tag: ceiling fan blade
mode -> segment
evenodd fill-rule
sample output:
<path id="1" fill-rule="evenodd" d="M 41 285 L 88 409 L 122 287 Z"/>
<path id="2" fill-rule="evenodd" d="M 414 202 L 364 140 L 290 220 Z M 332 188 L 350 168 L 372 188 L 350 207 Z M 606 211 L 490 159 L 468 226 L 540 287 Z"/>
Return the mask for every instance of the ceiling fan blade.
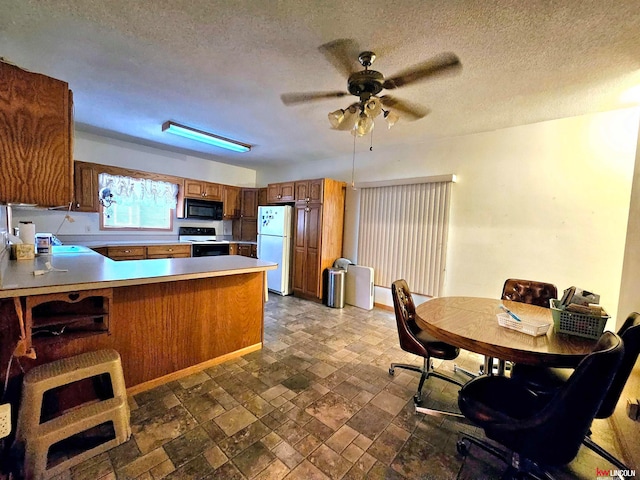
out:
<path id="1" fill-rule="evenodd" d="M 426 116 L 430 111 L 429 109 L 423 106 L 402 100 L 400 100 L 388 95 L 380 96 L 381 103 L 386 107 L 401 112 L 401 116 L 407 120 L 412 121 L 420 119 Z"/>
<path id="2" fill-rule="evenodd" d="M 284 104 L 288 106 L 309 102 L 333 98 L 337 98 L 349 95 L 349 92 L 339 91 L 333 91 L 329 92 L 303 92 L 282 94 L 281 99 Z"/>
<path id="3" fill-rule="evenodd" d="M 403 86 L 445 74 L 451 74 L 456 73 L 460 70 L 462 66 L 458 57 L 454 53 L 446 52 L 402 72 L 393 77 L 386 79 L 383 84 L 383 88 L 388 89 L 392 89 L 399 88 Z"/>
<path id="4" fill-rule="evenodd" d="M 338 39 L 319 46 L 319 50 L 338 71 L 347 78 L 358 69 L 358 63 L 359 47 L 356 41 L 352 39 Z"/>

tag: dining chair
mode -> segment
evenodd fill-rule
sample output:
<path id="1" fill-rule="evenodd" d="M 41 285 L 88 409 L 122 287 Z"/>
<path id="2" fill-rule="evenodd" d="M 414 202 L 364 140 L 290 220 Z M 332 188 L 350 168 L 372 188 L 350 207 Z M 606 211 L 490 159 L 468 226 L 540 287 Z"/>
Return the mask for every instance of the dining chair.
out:
<path id="1" fill-rule="evenodd" d="M 510 278 L 504 282 L 501 297 L 502 300 L 507 300 L 550 308 L 550 301 L 557 298 L 557 287 L 551 283 L 529 280 Z M 493 363 L 486 361 L 480 365 L 478 374 L 471 373 L 455 365 L 454 372 L 459 370 L 470 376 L 482 375 L 484 373 L 485 365 Z M 506 369 L 511 368 L 511 364 L 507 362 Z"/>
<path id="2" fill-rule="evenodd" d="M 417 372 L 421 374 L 417 391 L 414 397 L 414 403 L 419 404 L 422 398 L 422 389 L 426 380 L 431 376 L 462 386 L 461 382 L 454 378 L 435 371 L 432 364 L 432 358 L 447 360 L 452 360 L 459 356 L 460 349 L 437 339 L 420 328 L 415 322 L 415 304 L 407 282 L 403 279 L 392 282 L 392 296 L 401 350 L 423 357 L 423 367 L 410 364 L 398 363 L 390 363 L 389 374 L 394 375 L 396 367 Z"/>
<path id="3" fill-rule="evenodd" d="M 540 397 L 513 378 L 502 376 L 481 376 L 469 381 L 459 392 L 458 403 L 461 413 L 477 426 L 481 427 L 488 438 L 507 448 L 508 452 L 471 435 L 463 434 L 457 444 L 458 453 L 468 455 L 470 445 L 475 445 L 505 461 L 509 467 L 503 478 L 519 477 L 531 473 L 537 477 L 552 478 L 547 468 L 565 465 L 574 459 L 613 381 L 614 375 L 622 361 L 624 352 L 622 340 L 614 332 L 604 332 L 593 351 L 585 357 L 561 388 L 551 397 Z"/>
<path id="4" fill-rule="evenodd" d="M 640 353 L 640 313 L 632 312 L 618 331 L 624 346 L 624 354 L 621 365 L 616 372 L 611 385 L 595 417 L 599 419 L 609 418 L 614 412 L 623 390 Z M 548 397 L 552 395 L 566 383 L 573 370 L 568 368 L 553 368 L 537 367 L 521 364 L 515 364 L 510 377 L 538 395 Z M 613 464 L 620 470 L 630 470 L 630 468 L 612 454 L 596 443 L 588 432 L 583 441 L 583 444 Z"/>

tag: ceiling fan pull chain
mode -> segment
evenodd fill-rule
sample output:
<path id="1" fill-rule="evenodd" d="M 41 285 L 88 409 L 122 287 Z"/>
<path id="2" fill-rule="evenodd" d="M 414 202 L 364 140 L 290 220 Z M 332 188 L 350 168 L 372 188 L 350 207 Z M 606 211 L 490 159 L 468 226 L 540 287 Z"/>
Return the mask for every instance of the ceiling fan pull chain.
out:
<path id="1" fill-rule="evenodd" d="M 373 151 L 373 128 L 370 133 L 370 149 L 368 150 Z"/>
<path id="2" fill-rule="evenodd" d="M 354 134 L 353 139 L 353 146 L 352 167 L 352 175 L 351 186 L 354 191 L 355 189 L 354 177 L 355 175 L 355 163 L 356 143 L 356 137 Z"/>

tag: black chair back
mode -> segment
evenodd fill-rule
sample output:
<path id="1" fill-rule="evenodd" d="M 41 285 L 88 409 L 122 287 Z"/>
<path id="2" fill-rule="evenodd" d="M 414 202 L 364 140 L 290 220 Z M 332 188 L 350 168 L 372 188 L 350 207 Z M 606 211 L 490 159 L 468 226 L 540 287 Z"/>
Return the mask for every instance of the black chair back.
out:
<path id="1" fill-rule="evenodd" d="M 526 458 L 548 465 L 565 465 L 574 459 L 611 384 L 614 375 L 622 360 L 624 349 L 621 338 L 611 332 L 604 332 L 592 353 L 585 357 L 565 384 L 544 407 L 530 418 L 508 425 L 484 426 L 487 436 L 502 443 Z"/>
<path id="2" fill-rule="evenodd" d="M 621 363 L 614 377 L 610 387 L 598 412 L 596 418 L 607 418 L 612 415 L 618 402 L 629 376 L 637 360 L 640 350 L 640 314 L 634 312 L 629 315 L 618 333 L 622 340 L 624 345 L 624 355 Z"/>

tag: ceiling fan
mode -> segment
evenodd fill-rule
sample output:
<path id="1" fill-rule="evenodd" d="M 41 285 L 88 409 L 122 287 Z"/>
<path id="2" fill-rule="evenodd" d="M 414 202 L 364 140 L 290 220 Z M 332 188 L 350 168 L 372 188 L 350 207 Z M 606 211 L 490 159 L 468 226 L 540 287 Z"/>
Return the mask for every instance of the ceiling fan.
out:
<path id="1" fill-rule="evenodd" d="M 446 74 L 458 73 L 461 68 L 460 59 L 453 53 L 443 53 L 386 79 L 381 72 L 369 69 L 377 57 L 373 51 L 364 51 L 357 53 L 359 49 L 355 41 L 350 39 L 339 39 L 323 45 L 318 48 L 338 71 L 348 77 L 347 91 L 334 91 L 290 93 L 282 94 L 281 99 L 286 106 L 327 99 L 344 97 L 350 94 L 356 96 L 359 100 L 348 107 L 329 113 L 328 117 L 333 129 L 351 131 L 353 135 L 362 136 L 368 134 L 373 129 L 375 117 L 382 113 L 390 128 L 397 122 L 401 115 L 408 120 L 417 120 L 427 115 L 429 111 L 426 107 L 387 95 L 378 96 L 384 90 L 391 90 Z M 356 58 L 364 70 L 356 70 Z"/>

